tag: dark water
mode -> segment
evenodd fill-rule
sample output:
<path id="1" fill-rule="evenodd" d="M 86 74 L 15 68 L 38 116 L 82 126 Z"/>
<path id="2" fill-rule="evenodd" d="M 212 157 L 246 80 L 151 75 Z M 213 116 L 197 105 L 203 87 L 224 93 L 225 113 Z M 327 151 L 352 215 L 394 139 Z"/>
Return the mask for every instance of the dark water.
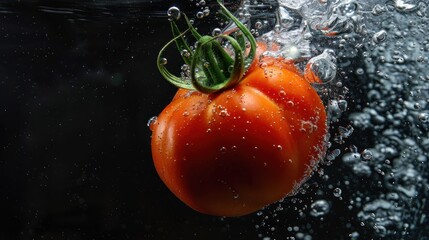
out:
<path id="1" fill-rule="evenodd" d="M 225 221 L 197 213 L 185 206 L 168 191 L 156 174 L 150 152 L 150 131 L 146 125 L 149 118 L 158 114 L 170 100 L 176 89 L 161 78 L 155 64 L 156 55 L 164 43 L 171 38 L 165 12 L 169 4 L 166 0 L 163 5 L 138 3 L 130 6 L 105 4 L 100 6 L 89 4 L 82 6 L 75 2 L 52 3 L 41 1 L 18 4 L 0 4 L 0 208 L 0 239 L 221 239 L 251 239 L 256 237 L 252 217 Z"/>
<path id="2" fill-rule="evenodd" d="M 158 51 L 171 37 L 165 12 L 174 1 L 23 1 L 2 1 L 0 8 L 0 239 L 249 239 L 260 239 L 267 235 L 277 239 L 310 239 L 304 235 L 298 235 L 302 231 L 311 234 L 311 239 L 353 239 L 348 235 L 359 230 L 360 239 L 380 239 L 368 228 L 361 228 L 357 215 L 358 209 L 347 209 L 348 202 L 331 196 L 329 200 L 332 212 L 322 220 L 303 216 L 312 202 L 320 197 L 318 190 L 333 190 L 321 183 L 329 181 L 318 178 L 309 182 L 309 194 L 285 200 L 282 210 L 274 214 L 255 214 L 240 218 L 219 218 L 199 214 L 183 204 L 168 191 L 155 172 L 150 151 L 150 131 L 146 124 L 151 117 L 157 115 L 171 99 L 176 89 L 161 78 L 155 64 Z M 338 162 L 325 171 L 333 172 L 330 182 L 334 182 L 335 174 L 343 176 L 352 173 L 340 167 Z M 193 5 L 175 2 L 184 11 L 194 12 Z M 180 59 L 168 58 L 172 68 L 180 64 Z M 372 140 L 362 132 L 356 135 L 368 143 Z M 368 184 L 355 179 L 350 184 L 356 186 Z M 347 199 L 354 192 L 343 192 L 343 199 Z M 227 6 L 233 10 L 238 6 L 235 1 Z M 362 62 L 354 59 L 356 67 Z M 269 211 L 275 210 L 276 206 L 272 206 Z"/>

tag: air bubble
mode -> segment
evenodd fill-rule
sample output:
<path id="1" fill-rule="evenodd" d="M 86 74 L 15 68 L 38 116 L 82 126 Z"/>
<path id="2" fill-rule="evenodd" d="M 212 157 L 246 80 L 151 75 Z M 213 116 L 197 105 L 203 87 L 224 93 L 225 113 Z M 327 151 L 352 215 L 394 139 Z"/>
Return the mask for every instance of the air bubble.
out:
<path id="1" fill-rule="evenodd" d="M 317 82 L 316 79 L 320 79 L 323 83 L 328 82 L 334 79 L 336 75 L 337 70 L 336 61 L 335 55 L 332 50 L 328 49 L 321 54 L 309 60 L 306 67 L 305 74 L 305 78 L 310 82 Z"/>
<path id="2" fill-rule="evenodd" d="M 186 57 L 186 58 L 190 57 L 191 54 L 188 50 L 184 49 L 181 51 L 181 56 Z"/>
<path id="3" fill-rule="evenodd" d="M 429 120 L 429 114 L 427 113 L 420 113 L 418 116 L 419 121 L 423 123 L 427 123 Z"/>
<path id="4" fill-rule="evenodd" d="M 209 8 L 205 8 L 203 11 L 203 13 L 204 17 L 205 17 L 209 16 L 210 12 L 210 9 Z"/>
<path id="5" fill-rule="evenodd" d="M 162 65 L 166 65 L 168 62 L 167 58 L 161 58 L 160 61 L 161 66 Z"/>
<path id="6" fill-rule="evenodd" d="M 361 68 L 357 68 L 356 70 L 356 74 L 359 75 L 363 75 L 364 74 L 364 70 Z"/>
<path id="7" fill-rule="evenodd" d="M 212 35 L 213 36 L 217 36 L 221 34 L 222 32 L 223 31 L 219 28 L 215 28 L 214 30 L 213 28 Z"/>
<path id="8" fill-rule="evenodd" d="M 373 42 L 377 44 L 385 41 L 387 37 L 387 32 L 384 30 L 382 30 L 378 32 L 373 35 L 372 40 Z"/>
<path id="9" fill-rule="evenodd" d="M 340 188 L 335 188 L 333 192 L 333 195 L 338 198 L 341 197 L 342 191 Z"/>
<path id="10" fill-rule="evenodd" d="M 321 199 L 323 200 L 318 200 L 311 204 L 311 206 L 310 215 L 314 217 L 319 217 L 325 215 L 330 211 L 330 207 L 329 203 L 325 200 Z"/>
<path id="11" fill-rule="evenodd" d="M 347 110 L 348 103 L 347 101 L 342 99 L 343 100 L 338 100 L 338 105 L 339 109 L 343 112 Z"/>
<path id="12" fill-rule="evenodd" d="M 174 19 L 172 20 L 178 20 L 180 18 L 181 14 L 181 13 L 180 9 L 174 6 L 175 7 L 170 7 L 167 12 L 167 15 L 172 18 Z"/>
<path id="13" fill-rule="evenodd" d="M 330 153 L 326 155 L 326 159 L 329 161 L 333 161 L 336 158 L 341 154 L 341 150 L 339 149 L 334 149 L 334 150 L 330 152 Z"/>
<path id="14" fill-rule="evenodd" d="M 419 7 L 417 6 L 419 5 L 410 3 L 410 1 L 398 0 L 394 0 L 394 4 L 396 9 L 401 12 L 410 12 L 415 10 Z"/>
<path id="15" fill-rule="evenodd" d="M 196 17 L 199 19 L 202 19 L 204 17 L 204 13 L 200 11 L 196 13 Z"/>
<path id="16" fill-rule="evenodd" d="M 386 7 L 384 6 L 382 6 L 378 4 L 377 4 L 373 7 L 372 12 L 372 14 L 375 15 L 379 15 L 387 11 Z"/>
<path id="17" fill-rule="evenodd" d="M 373 156 L 372 152 L 370 150 L 366 149 L 362 151 L 361 155 L 363 159 L 367 160 L 371 160 Z"/>

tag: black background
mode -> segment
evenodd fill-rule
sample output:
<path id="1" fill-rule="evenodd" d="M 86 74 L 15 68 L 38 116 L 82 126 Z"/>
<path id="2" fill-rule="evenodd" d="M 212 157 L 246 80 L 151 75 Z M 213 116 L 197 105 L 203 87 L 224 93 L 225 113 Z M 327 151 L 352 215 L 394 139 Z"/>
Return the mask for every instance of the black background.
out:
<path id="1" fill-rule="evenodd" d="M 160 112 L 168 104 L 176 89 L 161 78 L 155 64 L 158 51 L 171 37 L 165 12 L 173 1 L 135 4 L 130 6 L 106 2 L 100 5 L 93 2 L 76 4 L 70 1 L 59 2 L 30 2 L 3 4 L 0 14 L 0 239 L 260 239 L 264 236 L 274 236 L 282 240 L 301 231 L 313 234 L 311 239 L 349 239 L 350 227 L 358 225 L 353 217 L 355 212 L 347 210 L 344 202 L 333 198 L 334 213 L 322 220 L 300 215 L 297 207 L 308 214 L 308 203 L 317 196 L 318 183 L 310 182 L 313 193 L 285 201 L 286 208 L 275 216 L 270 214 L 276 206 L 263 215 L 255 214 L 240 218 L 222 218 L 207 216 L 193 211 L 173 196 L 158 178 L 153 165 L 150 150 L 150 132 L 146 122 Z M 168 59 L 170 68 L 179 67 L 180 59 L 173 57 Z M 180 8 L 194 12 L 193 5 L 182 4 Z M 300 230 L 286 229 L 296 225 Z"/>

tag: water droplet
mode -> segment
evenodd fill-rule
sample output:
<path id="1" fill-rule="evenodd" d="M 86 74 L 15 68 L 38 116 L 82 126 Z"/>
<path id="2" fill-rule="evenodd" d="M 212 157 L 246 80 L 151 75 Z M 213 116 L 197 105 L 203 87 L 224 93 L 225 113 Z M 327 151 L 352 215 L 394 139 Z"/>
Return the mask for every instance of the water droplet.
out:
<path id="1" fill-rule="evenodd" d="M 168 9 L 167 14 L 170 17 L 174 19 L 172 20 L 178 20 L 180 18 L 181 14 L 180 9 L 174 6 Z"/>
<path id="2" fill-rule="evenodd" d="M 154 126 L 157 120 L 157 116 L 154 116 L 152 117 L 148 120 L 147 125 L 152 132 L 154 127 Z"/>
<path id="3" fill-rule="evenodd" d="M 234 69 L 234 65 L 230 65 L 228 68 L 228 72 L 231 73 L 232 73 Z"/>
<path id="4" fill-rule="evenodd" d="M 226 149 L 227 151 L 226 147 L 221 147 L 220 150 L 221 153 L 226 153 Z"/>

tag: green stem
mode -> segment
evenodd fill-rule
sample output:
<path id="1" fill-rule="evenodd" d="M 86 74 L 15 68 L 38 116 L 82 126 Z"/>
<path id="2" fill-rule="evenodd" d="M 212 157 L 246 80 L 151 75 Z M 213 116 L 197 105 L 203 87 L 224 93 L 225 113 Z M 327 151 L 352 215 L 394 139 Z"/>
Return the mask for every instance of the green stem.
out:
<path id="1" fill-rule="evenodd" d="M 201 36 L 198 32 L 192 25 L 186 15 L 183 15 L 188 26 L 187 30 L 181 33 L 173 19 L 171 25 L 174 38 L 163 47 L 158 56 L 158 67 L 162 75 L 171 83 L 181 88 L 197 90 L 204 93 L 211 93 L 235 86 L 241 81 L 244 71 L 252 63 L 256 50 L 256 41 L 248 29 L 226 9 L 220 0 L 217 1 L 221 8 L 223 14 L 235 23 L 241 32 L 236 33 L 234 38 L 228 35 L 222 34 L 214 37 L 210 36 Z M 161 55 L 172 42 L 175 42 L 177 47 L 181 53 L 186 50 L 186 56 L 182 56 L 184 61 L 190 68 L 190 82 L 185 79 L 179 78 L 170 73 L 161 62 Z M 190 32 L 197 41 L 196 49 L 193 52 L 183 37 L 186 32 Z M 229 42 L 234 52 L 235 57 L 233 58 L 227 53 L 221 44 L 220 38 Z M 243 56 L 246 51 L 246 42 L 245 37 L 250 44 L 250 50 L 248 56 Z M 208 63 L 207 67 L 203 63 Z"/>

